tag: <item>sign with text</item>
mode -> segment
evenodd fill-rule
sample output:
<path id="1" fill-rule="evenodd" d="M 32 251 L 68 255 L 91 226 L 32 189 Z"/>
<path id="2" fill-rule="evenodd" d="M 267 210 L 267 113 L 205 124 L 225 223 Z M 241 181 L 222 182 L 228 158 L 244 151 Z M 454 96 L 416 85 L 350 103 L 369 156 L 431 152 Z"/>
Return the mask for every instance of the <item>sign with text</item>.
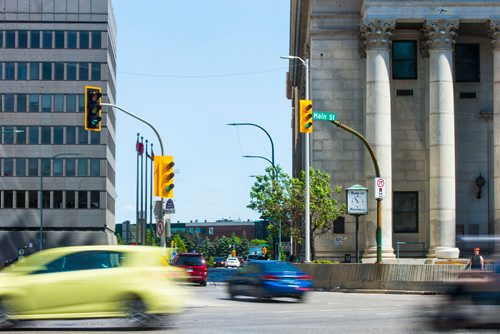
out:
<path id="1" fill-rule="evenodd" d="M 374 193 L 375 199 L 384 199 L 386 195 L 386 180 L 383 178 L 377 177 L 373 180 L 375 180 L 375 185 L 374 189 L 375 189 Z"/>
<path id="2" fill-rule="evenodd" d="M 332 121 L 336 120 L 336 114 L 328 112 L 318 111 L 313 111 L 313 120 L 324 121 Z"/>

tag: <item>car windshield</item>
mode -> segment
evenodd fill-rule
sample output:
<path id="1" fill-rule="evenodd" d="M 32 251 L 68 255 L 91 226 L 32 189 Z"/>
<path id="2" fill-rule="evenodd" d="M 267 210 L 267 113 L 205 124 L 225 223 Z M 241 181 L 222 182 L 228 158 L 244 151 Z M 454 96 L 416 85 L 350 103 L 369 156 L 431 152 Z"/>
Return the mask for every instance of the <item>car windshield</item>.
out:
<path id="1" fill-rule="evenodd" d="M 199 266 L 203 265 L 202 256 L 198 255 L 182 255 L 178 256 L 176 261 L 175 264 L 178 265 L 184 265 Z"/>

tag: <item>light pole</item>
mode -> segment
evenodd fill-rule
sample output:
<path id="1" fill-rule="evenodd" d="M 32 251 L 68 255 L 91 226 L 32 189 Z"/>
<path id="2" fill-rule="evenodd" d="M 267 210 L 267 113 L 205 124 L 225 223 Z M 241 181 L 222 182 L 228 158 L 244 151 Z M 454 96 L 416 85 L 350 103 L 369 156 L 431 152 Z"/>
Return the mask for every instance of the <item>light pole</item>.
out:
<path id="1" fill-rule="evenodd" d="M 282 246 L 281 235 L 282 237 L 281 228 L 281 219 L 278 223 L 278 254 L 276 255 L 276 259 L 280 260 Z M 247 158 L 259 158 L 267 161 L 272 164 L 274 175 L 273 179 L 276 180 L 277 176 L 277 173 L 276 168 L 272 161 L 267 158 L 262 156 L 250 155 L 245 155 L 242 157 Z"/>
<path id="2" fill-rule="evenodd" d="M 311 262 L 310 233 L 310 178 L 309 171 L 310 163 L 309 159 L 310 147 L 309 143 L 310 137 L 310 133 L 305 133 L 305 200 L 305 262 Z M 301 61 L 304 66 L 305 70 L 305 99 L 308 100 L 310 99 L 309 74 L 309 60 L 307 59 L 303 60 L 302 58 L 295 56 L 281 56 L 280 59 L 287 59 L 291 60 L 295 59 Z"/>
<path id="3" fill-rule="evenodd" d="M 39 198 L 40 214 L 40 229 L 39 233 L 40 235 L 39 237 L 40 251 L 43 250 L 43 231 L 44 227 L 43 216 L 43 175 L 46 169 L 47 165 L 43 165 L 43 160 L 41 160 L 40 184 L 40 194 Z M 54 155 L 50 159 L 49 157 L 48 166 L 50 169 L 50 164 L 53 159 L 63 156 L 78 156 L 81 154 L 77 153 L 62 153 Z M 50 203 L 50 198 L 49 201 Z"/>
<path id="4" fill-rule="evenodd" d="M 261 126 L 254 123 L 229 123 L 226 125 L 233 126 L 253 126 L 258 128 L 262 130 L 268 137 L 270 141 L 272 151 L 271 160 L 261 156 L 245 156 L 243 157 L 250 158 L 260 158 L 270 162 L 273 167 L 274 175 L 274 179 L 276 180 L 277 175 L 276 173 L 274 148 L 274 144 L 272 138 L 268 132 L 262 127 Z M 279 222 L 279 253 L 281 256 L 281 222 Z"/>

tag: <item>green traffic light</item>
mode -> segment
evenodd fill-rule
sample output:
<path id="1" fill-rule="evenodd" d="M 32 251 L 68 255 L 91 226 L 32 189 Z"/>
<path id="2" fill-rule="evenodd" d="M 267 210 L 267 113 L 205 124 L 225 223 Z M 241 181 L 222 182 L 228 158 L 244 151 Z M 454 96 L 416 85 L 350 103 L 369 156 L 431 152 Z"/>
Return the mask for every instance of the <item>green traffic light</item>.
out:
<path id="1" fill-rule="evenodd" d="M 312 122 L 308 123 L 307 123 L 305 127 L 306 127 L 306 129 L 310 128 L 312 126 Z"/>
<path id="2" fill-rule="evenodd" d="M 174 187 L 174 184 L 171 184 L 166 187 L 166 192 L 170 192 Z"/>

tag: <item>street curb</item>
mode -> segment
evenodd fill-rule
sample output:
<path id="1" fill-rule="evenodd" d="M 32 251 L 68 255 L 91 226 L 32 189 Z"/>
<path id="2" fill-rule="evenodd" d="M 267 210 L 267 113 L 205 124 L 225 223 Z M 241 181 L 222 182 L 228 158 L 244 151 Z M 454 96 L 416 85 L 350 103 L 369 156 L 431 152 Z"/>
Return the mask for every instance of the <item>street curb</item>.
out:
<path id="1" fill-rule="evenodd" d="M 325 291 L 332 292 L 353 293 L 376 294 L 388 294 L 417 295 L 442 295 L 445 293 L 441 291 L 422 291 L 400 290 L 393 290 L 371 289 L 343 289 L 340 288 L 336 289 L 314 289 L 314 291 L 321 292 Z"/>

